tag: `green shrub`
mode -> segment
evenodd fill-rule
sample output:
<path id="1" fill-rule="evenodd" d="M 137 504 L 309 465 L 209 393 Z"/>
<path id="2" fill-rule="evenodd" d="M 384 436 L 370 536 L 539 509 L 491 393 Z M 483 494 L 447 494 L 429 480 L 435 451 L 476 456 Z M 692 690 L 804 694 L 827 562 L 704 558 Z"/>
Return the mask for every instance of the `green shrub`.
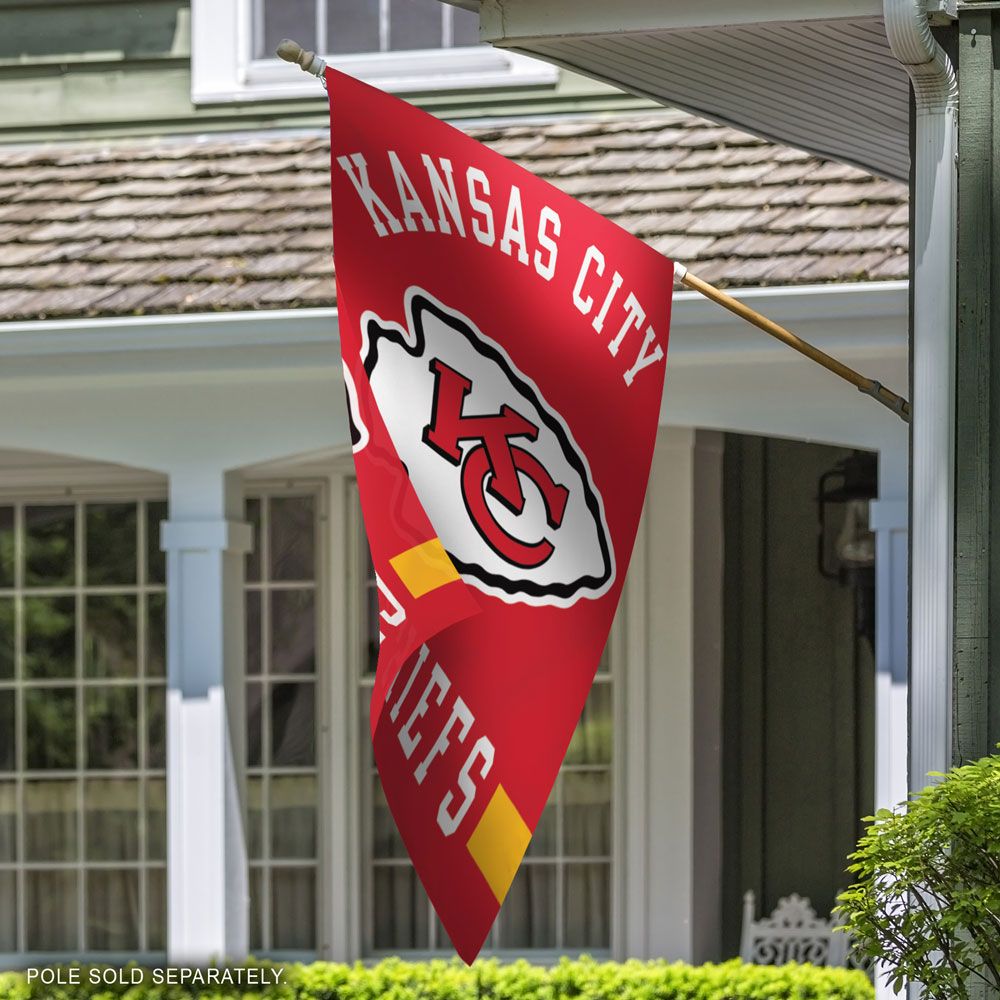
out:
<path id="1" fill-rule="evenodd" d="M 171 985 L 155 985 L 148 969 L 140 985 L 89 986 L 89 971 L 100 967 L 78 966 L 82 983 L 77 986 L 44 986 L 36 981 L 29 984 L 24 973 L 0 973 L 0 1000 L 188 1000 L 194 996 L 206 1000 L 409 1000 L 873 1000 L 871 983 L 861 972 L 792 964 L 780 967 L 746 965 L 736 960 L 716 965 L 691 966 L 680 963 L 626 961 L 599 963 L 586 958 L 577 961 L 563 960 L 550 969 L 521 961 L 505 964 L 485 959 L 468 968 L 458 961 L 405 962 L 394 958 L 372 966 L 334 964 L 286 965 L 280 985 L 256 990 L 214 986 L 200 990 Z M 259 963 L 257 967 L 282 968 L 268 963 Z"/>
<path id="2" fill-rule="evenodd" d="M 895 811 L 883 810 L 871 819 L 849 867 L 857 882 L 840 897 L 840 910 L 859 950 L 885 963 L 892 971 L 892 985 L 898 990 L 905 980 L 923 984 L 925 995 L 940 1000 L 966 1000 L 984 985 L 1000 991 L 1000 756 L 991 756 L 941 775 L 942 781 L 925 789 Z"/>

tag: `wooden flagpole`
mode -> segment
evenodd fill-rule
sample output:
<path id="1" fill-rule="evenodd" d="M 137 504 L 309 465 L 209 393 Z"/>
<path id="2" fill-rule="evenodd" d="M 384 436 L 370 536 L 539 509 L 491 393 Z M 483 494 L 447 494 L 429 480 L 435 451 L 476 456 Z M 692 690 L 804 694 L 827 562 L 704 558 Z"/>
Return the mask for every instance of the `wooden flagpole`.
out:
<path id="1" fill-rule="evenodd" d="M 852 384 L 862 393 L 870 396 L 901 417 L 905 422 L 909 423 L 911 410 L 909 402 L 877 381 L 863 375 L 807 342 L 737 299 L 693 274 L 684 265 L 675 262 L 675 277 L 686 287 L 696 291 L 795 350 L 839 377 Z"/>
<path id="2" fill-rule="evenodd" d="M 906 422 L 910 421 L 910 403 L 877 381 L 862 375 L 730 295 L 693 274 L 682 264 L 675 262 L 675 277 L 686 287 L 696 291 L 853 385 L 862 393 L 868 395 L 895 413 Z M 281 59 L 300 66 L 306 72 L 323 80 L 326 64 L 315 52 L 304 50 L 301 45 L 289 39 L 283 39 L 275 52 Z"/>

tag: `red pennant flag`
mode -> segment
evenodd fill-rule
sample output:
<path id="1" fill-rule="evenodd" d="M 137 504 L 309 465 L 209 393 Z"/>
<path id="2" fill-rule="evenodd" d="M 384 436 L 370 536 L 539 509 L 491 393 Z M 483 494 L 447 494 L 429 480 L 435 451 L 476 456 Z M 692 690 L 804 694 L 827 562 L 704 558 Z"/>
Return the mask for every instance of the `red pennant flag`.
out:
<path id="1" fill-rule="evenodd" d="M 371 708 L 373 749 L 386 799 L 423 885 L 462 959 L 471 963 L 488 935 L 550 793 L 606 644 L 633 546 L 649 472 L 662 393 L 674 264 L 609 221 L 458 130 L 398 100 L 328 68 L 326 76 L 331 108 L 332 190 L 340 330 L 360 499 L 379 590 L 381 642 Z"/>

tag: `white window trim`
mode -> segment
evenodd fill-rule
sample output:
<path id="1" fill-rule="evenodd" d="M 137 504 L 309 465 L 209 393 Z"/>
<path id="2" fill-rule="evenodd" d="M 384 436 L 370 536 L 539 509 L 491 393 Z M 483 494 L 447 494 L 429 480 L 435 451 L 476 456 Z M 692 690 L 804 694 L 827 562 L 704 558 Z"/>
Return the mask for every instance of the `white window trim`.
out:
<path id="1" fill-rule="evenodd" d="M 314 772 L 316 783 L 316 823 L 317 851 L 314 859 L 275 859 L 266 845 L 263 858 L 248 858 L 248 872 L 263 868 L 277 869 L 285 864 L 315 867 L 316 894 L 316 948 L 311 950 L 276 949 L 272 946 L 259 948 L 255 955 L 277 962 L 310 962 L 331 958 L 330 929 L 334 919 L 331 907 L 334 898 L 327 891 L 330 862 L 328 846 L 334 835 L 336 813 L 330 798 L 329 712 L 331 701 L 329 689 L 334 671 L 330 669 L 329 620 L 329 514 L 330 510 L 329 479 L 320 471 L 306 469 L 295 475 L 249 476 L 243 483 L 243 504 L 252 497 L 259 500 L 295 496 L 311 496 L 316 504 L 314 549 L 316 561 L 312 589 L 315 596 L 316 634 L 314 686 L 316 713 L 314 721 L 316 736 L 316 760 L 314 765 L 298 767 L 275 766 L 262 757 L 261 765 L 243 765 L 243 776 L 266 776 L 270 780 L 276 775 Z M 254 589 L 263 594 L 278 589 L 262 565 L 259 580 L 242 583 L 243 595 Z M 252 677 L 246 673 L 246 658 L 240 681 L 245 685 L 252 682 L 263 683 L 264 673 Z M 278 675 L 268 669 L 266 675 L 272 685 Z M 274 925 L 268 917 L 268 937 L 273 939 Z M 266 558 L 262 529 L 260 558 Z M 273 883 L 269 882 L 265 901 L 270 901 Z M 269 817 L 263 819 L 266 839 L 269 829 Z M 296 587 L 306 588 L 304 581 L 295 583 Z"/>
<path id="2" fill-rule="evenodd" d="M 192 0 L 191 21 L 191 96 L 194 104 L 205 104 L 317 97 L 317 84 L 297 67 L 276 59 L 252 60 L 252 20 L 251 0 Z M 558 79 L 558 69 L 550 64 L 488 45 L 450 49 L 338 56 L 327 61 L 330 65 L 381 89 L 395 93 L 499 87 L 551 85 Z"/>

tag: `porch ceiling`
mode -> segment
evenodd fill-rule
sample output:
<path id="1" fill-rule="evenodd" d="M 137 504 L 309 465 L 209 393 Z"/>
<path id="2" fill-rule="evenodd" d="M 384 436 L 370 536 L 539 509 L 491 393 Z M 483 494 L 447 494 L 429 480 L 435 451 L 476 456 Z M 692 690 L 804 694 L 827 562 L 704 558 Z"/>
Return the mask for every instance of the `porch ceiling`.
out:
<path id="1" fill-rule="evenodd" d="M 908 177 L 909 80 L 890 52 L 880 14 L 882 0 L 774 0 L 764 5 L 741 0 L 708 0 L 698 5 L 672 0 L 631 0 L 623 4 L 596 3 L 592 0 L 483 0 L 480 7 L 482 37 L 495 45 L 524 52 L 663 103 L 892 178 L 904 180 Z"/>

